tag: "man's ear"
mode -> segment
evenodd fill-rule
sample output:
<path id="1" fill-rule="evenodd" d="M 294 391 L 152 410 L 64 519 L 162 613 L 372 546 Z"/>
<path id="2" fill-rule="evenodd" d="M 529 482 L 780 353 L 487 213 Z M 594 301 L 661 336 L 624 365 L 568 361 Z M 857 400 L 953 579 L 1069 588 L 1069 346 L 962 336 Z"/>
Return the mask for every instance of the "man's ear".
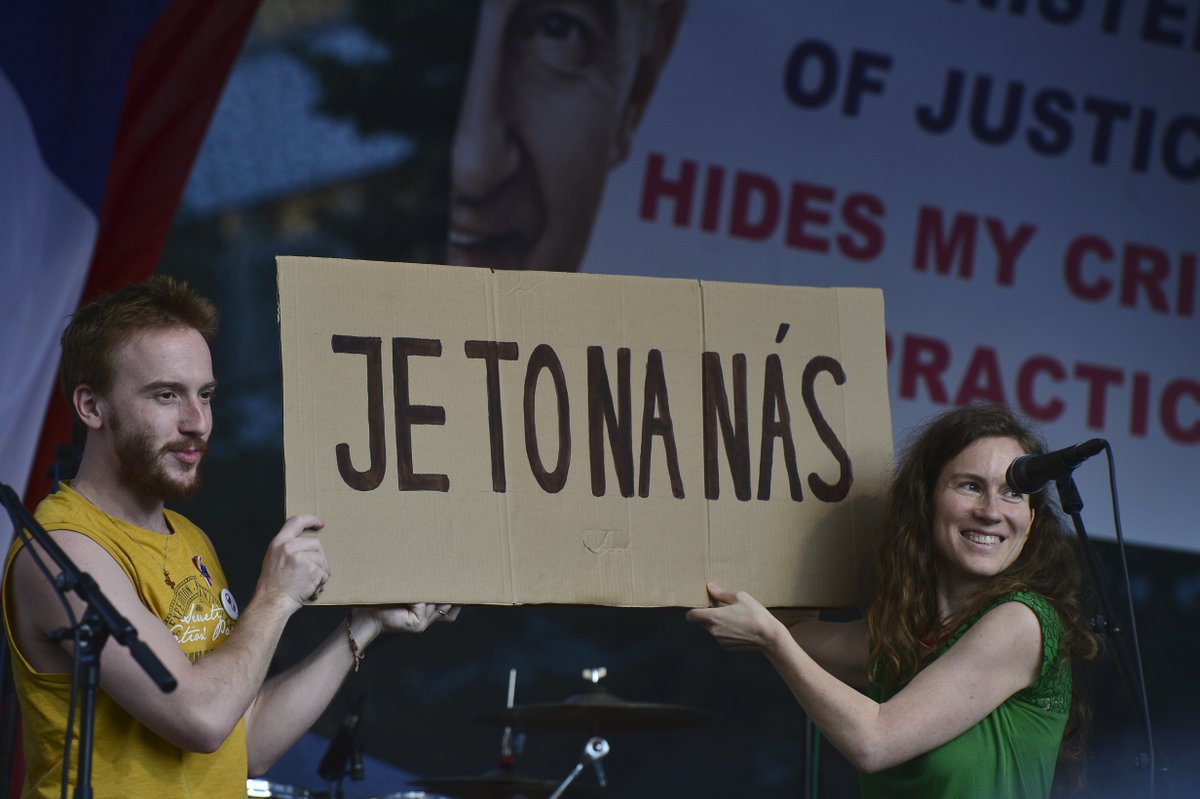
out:
<path id="1" fill-rule="evenodd" d="M 99 429 L 104 425 L 108 411 L 107 403 L 87 384 L 80 384 L 74 388 L 72 396 L 72 405 L 78 419 L 89 429 Z"/>
<path id="2" fill-rule="evenodd" d="M 650 41 L 642 46 L 642 51 L 615 139 L 610 168 L 622 163 L 628 156 L 633 138 L 651 98 L 662 70 L 669 58 L 686 10 L 686 0 L 650 0 L 655 7 L 649 12 L 655 18 L 647 23 Z"/>

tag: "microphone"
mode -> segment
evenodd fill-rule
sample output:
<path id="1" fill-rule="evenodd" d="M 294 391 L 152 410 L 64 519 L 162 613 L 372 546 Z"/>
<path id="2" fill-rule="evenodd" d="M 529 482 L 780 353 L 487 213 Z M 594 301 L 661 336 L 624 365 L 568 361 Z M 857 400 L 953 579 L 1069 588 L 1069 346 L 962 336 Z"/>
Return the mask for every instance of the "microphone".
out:
<path id="1" fill-rule="evenodd" d="M 1040 492 L 1048 482 L 1058 479 L 1068 474 L 1084 461 L 1103 450 L 1107 444 L 1106 440 L 1098 438 L 1051 452 L 1038 455 L 1023 455 L 1015 459 L 1008 468 L 1006 478 L 1009 487 L 1023 494 Z"/>

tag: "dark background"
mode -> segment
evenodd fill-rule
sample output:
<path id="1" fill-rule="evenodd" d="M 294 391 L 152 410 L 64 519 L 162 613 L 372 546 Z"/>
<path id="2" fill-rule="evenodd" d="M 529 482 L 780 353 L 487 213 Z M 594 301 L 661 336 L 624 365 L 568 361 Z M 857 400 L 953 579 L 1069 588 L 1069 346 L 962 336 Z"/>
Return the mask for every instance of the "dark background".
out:
<path id="1" fill-rule="evenodd" d="M 223 194 L 204 185 L 202 169 L 185 197 L 159 271 L 187 279 L 217 302 L 224 324 L 214 355 L 221 386 L 205 486 L 199 497 L 179 508 L 212 535 L 240 602 L 249 601 L 265 548 L 284 518 L 282 422 L 274 257 L 280 254 L 437 262 L 446 225 L 448 152 L 475 14 L 474 3 L 266 3 L 238 70 L 265 79 L 284 64 L 314 78 L 316 115 L 352 125 L 362 142 L 405 147 L 406 157 L 347 162 L 331 179 L 254 184 L 264 165 L 245 164 L 246 184 Z M 359 738 L 368 754 L 421 776 L 481 774 L 497 766 L 501 730 L 472 720 L 476 715 L 503 707 L 510 669 L 517 669 L 516 703 L 556 702 L 584 690 L 583 668 L 604 666 L 608 691 L 631 701 L 688 705 L 716 712 L 721 721 L 697 729 L 610 734 L 608 796 L 800 797 L 812 773 L 804 762 L 806 718 L 762 657 L 721 652 L 705 632 L 685 623 L 682 609 L 619 609 L 588 607 L 470 607 L 454 625 L 439 624 L 423 635 L 380 639 L 316 726 L 317 732 L 331 736 L 361 697 L 365 710 Z M 1191 673 L 1200 653 L 1200 556 L 1141 546 L 1127 547 L 1131 581 L 1125 586 L 1113 542 L 1097 542 L 1107 590 L 1122 609 L 1126 588 L 1132 590 L 1161 765 L 1171 769 L 1158 796 L 1194 796 L 1200 789 L 1200 696 Z M 1131 766 L 1141 744 L 1137 721 L 1111 659 L 1085 670 L 1096 713 L 1085 796 L 1121 797 L 1143 795 L 1146 778 Z M 517 769 L 528 776 L 559 780 L 575 765 L 587 733 L 528 732 Z M 277 654 L 278 668 L 295 662 L 340 623 L 344 610 L 310 607 L 292 619 Z M 820 796 L 856 796 L 854 771 L 826 745 L 819 763 Z M 1108 497 L 1087 497 L 1085 517 L 1110 522 Z M 321 787 L 314 762 L 309 774 L 288 775 L 291 782 Z M 346 40 L 368 43 L 373 57 L 363 60 Z M 349 782 L 346 796 L 361 796 Z"/>

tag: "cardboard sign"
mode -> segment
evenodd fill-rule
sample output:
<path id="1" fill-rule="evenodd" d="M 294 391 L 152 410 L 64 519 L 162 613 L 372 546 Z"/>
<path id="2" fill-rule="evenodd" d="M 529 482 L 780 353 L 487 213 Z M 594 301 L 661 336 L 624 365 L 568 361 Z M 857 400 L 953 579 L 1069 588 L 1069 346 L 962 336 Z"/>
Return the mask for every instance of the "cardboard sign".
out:
<path id="1" fill-rule="evenodd" d="M 748 591 L 770 607 L 846 606 L 859 596 L 863 555 L 870 548 L 892 455 L 882 295 L 878 289 L 821 289 L 563 273 L 507 272 L 443 266 L 280 257 L 278 275 L 284 390 L 287 513 L 314 512 L 327 523 L 320 535 L 334 572 L 321 601 L 331 604 L 431 601 L 476 604 L 558 603 L 627 606 L 705 606 L 705 581 Z"/>

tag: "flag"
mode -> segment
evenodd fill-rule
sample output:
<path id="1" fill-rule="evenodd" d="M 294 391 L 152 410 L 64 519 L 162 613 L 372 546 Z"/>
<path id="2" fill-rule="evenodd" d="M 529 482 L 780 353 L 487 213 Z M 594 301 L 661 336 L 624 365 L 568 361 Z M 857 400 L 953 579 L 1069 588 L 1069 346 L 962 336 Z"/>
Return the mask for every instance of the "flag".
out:
<path id="1" fill-rule="evenodd" d="M 0 478 L 33 504 L 51 488 L 49 471 L 59 447 L 70 441 L 71 412 L 55 386 L 59 335 L 78 304 L 154 273 L 191 167 L 230 70 L 241 48 L 260 0 L 124 0 L 119 3 L 96 3 L 89 0 L 8 0 L 0 6 L 0 287 L 4 311 L 0 318 Z M 0 536 L 11 533 L 4 523 Z"/>

